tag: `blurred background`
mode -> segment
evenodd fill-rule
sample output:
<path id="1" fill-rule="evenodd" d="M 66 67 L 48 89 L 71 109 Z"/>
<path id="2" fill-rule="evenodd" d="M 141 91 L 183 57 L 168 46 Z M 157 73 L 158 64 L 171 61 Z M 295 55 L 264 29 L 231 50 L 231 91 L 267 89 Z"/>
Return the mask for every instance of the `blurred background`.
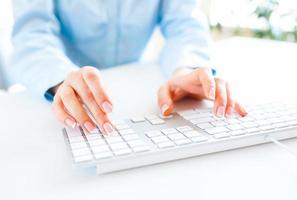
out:
<path id="1" fill-rule="evenodd" d="M 297 41 L 297 0 L 212 0 L 198 0 L 201 8 L 208 18 L 211 32 L 214 40 L 216 41 L 233 36 L 240 36 L 261 38 L 284 41 L 295 42 Z M 0 74 L 3 74 L 5 70 L 5 65 L 7 61 L 7 57 L 11 50 L 10 37 L 13 21 L 11 2 L 11 0 L 1 0 L 0 3 Z M 157 52 L 156 49 L 160 49 L 162 45 L 162 38 L 157 30 L 143 57 L 143 60 L 151 60 L 155 58 L 152 52 Z M 0 88 L 5 88 L 5 78 L 0 75 Z"/>

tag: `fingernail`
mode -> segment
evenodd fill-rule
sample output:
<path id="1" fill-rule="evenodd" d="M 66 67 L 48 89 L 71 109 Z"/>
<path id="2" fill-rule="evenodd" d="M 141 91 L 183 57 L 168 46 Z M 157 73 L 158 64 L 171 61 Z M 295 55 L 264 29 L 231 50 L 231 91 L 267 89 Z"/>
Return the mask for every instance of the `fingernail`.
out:
<path id="1" fill-rule="evenodd" d="M 67 118 L 65 121 L 65 124 L 70 127 L 73 128 L 75 128 L 77 124 L 76 122 L 71 119 Z"/>
<path id="2" fill-rule="evenodd" d="M 167 110 L 169 109 L 169 106 L 167 104 L 163 104 L 165 105 L 162 105 L 161 110 L 162 114 L 165 115 Z"/>
<path id="3" fill-rule="evenodd" d="M 109 122 L 105 122 L 107 123 L 104 123 L 103 127 L 106 133 L 112 133 L 114 130 L 112 126 Z"/>
<path id="4" fill-rule="evenodd" d="M 210 87 L 209 95 L 209 99 L 214 100 L 215 98 L 215 87 L 213 86 Z"/>
<path id="5" fill-rule="evenodd" d="M 230 106 L 227 110 L 226 115 L 227 117 L 231 117 L 234 111 L 235 110 L 231 107 Z"/>
<path id="6" fill-rule="evenodd" d="M 223 106 L 219 106 L 221 107 L 218 107 L 217 112 L 217 116 L 220 117 L 224 117 L 224 113 L 225 109 Z"/>
<path id="7" fill-rule="evenodd" d="M 243 116 L 247 116 L 248 114 L 248 112 L 244 109 L 242 109 L 242 112 Z"/>
<path id="8" fill-rule="evenodd" d="M 96 127 L 90 122 L 88 121 L 84 123 L 84 126 L 88 132 L 92 132 Z"/>
<path id="9" fill-rule="evenodd" d="M 113 108 L 111 104 L 109 102 L 105 101 L 104 103 L 103 101 L 102 107 L 104 112 L 107 113 L 111 113 Z"/>

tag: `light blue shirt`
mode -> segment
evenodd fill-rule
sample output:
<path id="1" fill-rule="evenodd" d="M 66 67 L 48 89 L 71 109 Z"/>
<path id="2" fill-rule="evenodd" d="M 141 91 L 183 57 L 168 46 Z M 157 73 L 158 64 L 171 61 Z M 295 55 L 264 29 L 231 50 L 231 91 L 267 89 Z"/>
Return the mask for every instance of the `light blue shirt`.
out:
<path id="1" fill-rule="evenodd" d="M 208 48 L 210 40 L 206 21 L 197 8 L 197 0 L 13 0 L 15 22 L 12 37 L 14 48 L 8 71 L 10 77 L 15 81 L 24 85 L 36 94 L 44 96 L 48 89 L 64 80 L 68 73 L 86 65 L 102 69 L 132 62 L 138 62 L 155 28 L 159 26 L 166 41 L 160 56 L 160 66 L 163 72 L 168 76 L 178 67 L 199 67 L 208 64 L 209 56 Z"/>

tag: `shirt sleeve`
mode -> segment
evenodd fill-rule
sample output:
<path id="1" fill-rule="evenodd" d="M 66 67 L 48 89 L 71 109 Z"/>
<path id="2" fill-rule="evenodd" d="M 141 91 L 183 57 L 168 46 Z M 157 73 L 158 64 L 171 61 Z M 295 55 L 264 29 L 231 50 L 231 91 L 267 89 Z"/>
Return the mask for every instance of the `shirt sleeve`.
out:
<path id="1" fill-rule="evenodd" d="M 14 23 L 12 38 L 14 49 L 10 59 L 8 73 L 10 78 L 14 81 L 22 84 L 35 94 L 41 97 L 45 97 L 46 91 L 50 88 L 63 81 L 69 72 L 76 70 L 78 67 L 70 61 L 66 55 L 64 46 L 60 36 L 60 24 L 55 14 L 55 9 L 54 0 L 14 0 L 13 4 L 15 24 Z"/>
<path id="2" fill-rule="evenodd" d="M 206 67 L 211 67 L 209 54 L 211 41 L 208 25 L 206 18 L 199 10 L 197 0 L 163 0 L 161 5 L 160 18 L 160 29 L 165 38 L 165 45 L 162 50 L 160 57 L 160 65 L 166 77 L 170 77 L 175 70 L 179 67 L 188 67 L 192 68 L 205 66 Z"/>

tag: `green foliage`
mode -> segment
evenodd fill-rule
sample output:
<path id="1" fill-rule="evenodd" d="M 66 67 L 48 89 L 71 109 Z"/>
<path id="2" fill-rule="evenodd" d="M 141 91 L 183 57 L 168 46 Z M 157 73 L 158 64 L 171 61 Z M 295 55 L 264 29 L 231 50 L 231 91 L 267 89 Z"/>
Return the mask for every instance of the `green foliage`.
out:
<path id="1" fill-rule="evenodd" d="M 273 26 L 271 22 L 271 17 L 277 8 L 279 4 L 277 0 L 267 0 L 263 3 L 258 5 L 255 10 L 254 13 L 257 17 L 258 18 L 264 20 L 266 24 L 267 28 L 268 29 L 260 30 L 254 30 L 254 36 L 260 38 L 278 39 L 278 38 L 273 32 Z"/>
<path id="2" fill-rule="evenodd" d="M 278 30 L 281 27 L 274 27 L 271 20 L 273 15 L 277 10 L 278 9 L 280 0 L 267 0 L 257 6 L 253 14 L 256 15 L 257 18 L 262 20 L 266 23 L 267 29 L 255 30 L 253 30 L 254 36 L 258 38 L 264 38 L 278 40 L 292 40 L 296 42 L 297 40 L 297 17 L 296 13 L 290 13 L 290 17 L 294 17 L 295 21 L 296 22 L 293 30 L 288 32 L 286 32 Z M 283 16 L 276 16 L 280 18 Z M 254 1 L 256 0 L 252 0 L 250 1 Z"/>

